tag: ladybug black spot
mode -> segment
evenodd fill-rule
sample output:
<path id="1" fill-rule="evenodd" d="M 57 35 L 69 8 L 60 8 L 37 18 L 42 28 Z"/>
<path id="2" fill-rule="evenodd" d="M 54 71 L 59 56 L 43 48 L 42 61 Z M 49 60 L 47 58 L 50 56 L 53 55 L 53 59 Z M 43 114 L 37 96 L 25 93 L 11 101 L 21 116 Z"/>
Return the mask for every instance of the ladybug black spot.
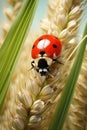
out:
<path id="1" fill-rule="evenodd" d="M 55 44 L 51 45 L 54 47 L 52 48 L 57 48 L 57 45 Z"/>
<path id="2" fill-rule="evenodd" d="M 32 49 L 35 48 L 35 45 L 33 45 Z"/>
<path id="3" fill-rule="evenodd" d="M 59 38 L 55 36 L 56 40 L 57 39 Z"/>
<path id="4" fill-rule="evenodd" d="M 39 41 L 43 40 L 44 39 L 40 38 Z"/>

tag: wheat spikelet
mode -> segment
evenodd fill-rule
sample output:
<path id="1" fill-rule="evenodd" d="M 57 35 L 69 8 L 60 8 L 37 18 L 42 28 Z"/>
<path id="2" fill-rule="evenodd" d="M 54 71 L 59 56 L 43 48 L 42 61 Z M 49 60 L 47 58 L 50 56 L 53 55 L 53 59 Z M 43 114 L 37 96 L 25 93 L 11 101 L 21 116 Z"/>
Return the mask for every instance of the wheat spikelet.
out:
<path id="1" fill-rule="evenodd" d="M 77 41 L 77 36 L 80 19 L 82 11 L 82 6 L 81 1 L 75 0 L 73 2 L 69 0 L 50 0 L 48 6 L 48 13 L 47 17 L 43 20 L 41 20 L 41 25 L 42 33 L 44 34 L 49 33 L 47 34 L 52 34 L 60 38 L 63 44 L 63 49 L 59 59 L 61 61 L 65 64 L 63 65 L 56 63 L 55 63 L 50 67 L 52 68 L 51 75 L 53 75 L 53 77 L 50 76 L 42 78 L 38 73 L 33 70 L 32 70 L 28 72 L 26 68 L 30 68 L 30 60 L 31 58 L 30 53 L 31 47 L 33 42 L 37 36 L 32 40 L 32 37 L 30 33 L 29 36 L 26 41 L 18 64 L 13 76 L 7 97 L 6 101 L 6 105 L 4 106 L 3 115 L 1 115 L 0 120 L 0 129 L 3 130 L 39 130 L 47 130 L 51 119 L 55 110 L 56 104 L 56 102 L 60 99 L 61 93 L 66 81 L 71 67 L 74 59 L 75 53 L 70 57 L 72 51 L 76 48 L 78 40 Z M 66 129 L 69 128 L 76 130 L 80 130 L 87 129 L 86 123 L 86 118 L 87 118 L 84 113 L 86 113 L 87 104 L 86 101 L 86 76 L 87 78 L 86 69 L 86 64 L 87 60 L 86 56 L 87 54 L 87 50 L 85 53 L 85 57 L 83 63 L 82 68 L 77 85 L 76 91 L 74 97 L 64 128 L 64 130 L 68 130 Z M 14 9 L 18 6 L 16 6 L 19 2 L 20 1 L 16 2 L 16 4 L 14 0 L 9 0 L 10 3 L 15 7 L 10 14 L 14 14 L 9 16 L 6 14 L 10 21 L 12 22 L 18 10 Z M 8 30 L 6 27 L 6 32 L 7 34 Z M 84 121 L 82 123 L 82 125 L 80 121 Z"/>

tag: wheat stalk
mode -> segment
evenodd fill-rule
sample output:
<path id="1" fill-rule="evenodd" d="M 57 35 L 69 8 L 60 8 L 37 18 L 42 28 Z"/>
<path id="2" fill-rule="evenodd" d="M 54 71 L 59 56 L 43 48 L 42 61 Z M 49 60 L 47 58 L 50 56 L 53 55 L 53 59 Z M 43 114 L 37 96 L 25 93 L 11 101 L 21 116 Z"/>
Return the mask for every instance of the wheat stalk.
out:
<path id="1" fill-rule="evenodd" d="M 30 49 L 32 45 L 33 42 L 37 36 L 33 37 L 33 41 L 32 38 L 32 34 L 29 34 L 29 36 L 27 39 L 25 44 L 18 64 L 13 76 L 8 94 L 6 99 L 6 103 L 4 107 L 3 114 L 0 118 L 0 129 L 3 130 L 39 130 L 47 130 L 51 119 L 55 110 L 56 105 L 56 101 L 60 100 L 61 92 L 67 79 L 73 60 L 74 60 L 75 52 L 71 55 L 71 53 L 77 46 L 78 39 L 77 36 L 79 24 L 81 18 L 82 10 L 82 1 L 74 0 L 75 1 L 69 0 L 50 0 L 48 6 L 48 13 L 46 18 L 42 20 L 41 21 L 41 25 L 42 33 L 44 34 L 49 33 L 47 34 L 52 34 L 60 38 L 63 44 L 63 49 L 59 59 L 65 64 L 61 65 L 56 63 L 52 65 L 52 70 L 51 75 L 53 75 L 53 77 L 43 77 L 45 78 L 39 77 L 41 76 L 34 71 L 36 70 L 27 71 L 27 68 L 30 68 L 30 60 L 31 58 L 30 53 Z M 86 100 L 86 76 L 87 78 L 86 70 L 87 66 L 86 65 L 87 59 L 85 55 L 85 57 L 83 63 L 82 68 L 77 85 L 76 91 L 74 97 L 69 113 L 67 119 L 65 123 L 64 130 L 69 128 L 72 130 L 80 130 L 87 129 L 86 122 L 86 109 L 87 105 Z M 9 2 L 14 6 L 14 10 L 9 10 L 13 12 L 7 13 L 10 11 L 6 10 L 5 11 L 6 15 L 12 23 L 17 12 L 20 7 L 19 1 L 15 2 L 14 0 L 9 0 Z M 5 34 L 8 32 L 7 26 L 4 30 Z M 87 51 L 84 54 L 87 55 Z M 82 124 L 79 122 L 82 121 Z"/>

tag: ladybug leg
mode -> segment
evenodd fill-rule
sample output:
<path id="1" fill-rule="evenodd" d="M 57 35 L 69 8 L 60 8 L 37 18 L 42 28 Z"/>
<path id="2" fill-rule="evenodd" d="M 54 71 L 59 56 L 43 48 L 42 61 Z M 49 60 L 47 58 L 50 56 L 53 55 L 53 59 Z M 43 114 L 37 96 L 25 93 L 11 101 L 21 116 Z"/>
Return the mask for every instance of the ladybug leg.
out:
<path id="1" fill-rule="evenodd" d="M 57 63 L 64 65 L 64 63 L 60 62 L 62 61 L 56 60 Z"/>
<path id="2" fill-rule="evenodd" d="M 31 64 L 32 68 L 35 68 L 35 64 L 34 60 L 30 62 L 32 63 Z"/>
<path id="3" fill-rule="evenodd" d="M 57 62 L 57 63 L 65 65 L 57 59 L 53 59 L 53 61 Z"/>
<path id="4" fill-rule="evenodd" d="M 53 76 L 49 71 L 48 75 L 52 78 L 54 78 L 54 74 Z"/>
<path id="5" fill-rule="evenodd" d="M 37 70 L 37 69 L 34 59 L 33 61 L 32 59 L 31 64 L 32 68 L 31 69 L 35 68 L 33 69 Z"/>
<path id="6" fill-rule="evenodd" d="M 31 68 L 30 69 L 26 69 L 29 71 L 33 69 L 34 67 L 35 69 L 34 62 L 33 60 L 31 63 Z"/>

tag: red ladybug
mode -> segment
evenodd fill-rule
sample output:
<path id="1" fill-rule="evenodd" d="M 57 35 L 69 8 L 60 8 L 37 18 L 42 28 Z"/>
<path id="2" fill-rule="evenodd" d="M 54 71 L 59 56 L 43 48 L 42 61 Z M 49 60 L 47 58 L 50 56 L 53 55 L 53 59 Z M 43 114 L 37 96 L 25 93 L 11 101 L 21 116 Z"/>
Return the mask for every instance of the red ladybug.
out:
<path id="1" fill-rule="evenodd" d="M 43 35 L 41 36 L 34 42 L 31 53 L 33 60 L 31 63 L 32 66 L 35 70 L 36 68 L 36 71 L 40 73 L 41 76 L 45 76 L 48 74 L 46 73 L 50 71 L 50 66 L 52 63 L 52 62 L 56 60 L 61 51 L 62 47 L 61 41 L 56 37 L 52 35 L 50 35 L 46 34 L 48 35 Z"/>

